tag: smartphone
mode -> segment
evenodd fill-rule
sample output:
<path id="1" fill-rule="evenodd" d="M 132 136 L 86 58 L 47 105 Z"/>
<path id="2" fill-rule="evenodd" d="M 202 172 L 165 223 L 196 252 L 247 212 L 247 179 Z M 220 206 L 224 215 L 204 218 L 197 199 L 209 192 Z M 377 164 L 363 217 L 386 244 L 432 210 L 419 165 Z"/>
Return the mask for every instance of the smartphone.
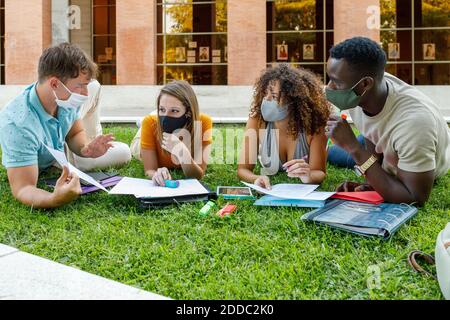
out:
<path id="1" fill-rule="evenodd" d="M 217 189 L 217 196 L 221 196 L 225 199 L 255 199 L 250 188 L 248 187 L 238 187 L 222 186 L 218 186 Z"/>

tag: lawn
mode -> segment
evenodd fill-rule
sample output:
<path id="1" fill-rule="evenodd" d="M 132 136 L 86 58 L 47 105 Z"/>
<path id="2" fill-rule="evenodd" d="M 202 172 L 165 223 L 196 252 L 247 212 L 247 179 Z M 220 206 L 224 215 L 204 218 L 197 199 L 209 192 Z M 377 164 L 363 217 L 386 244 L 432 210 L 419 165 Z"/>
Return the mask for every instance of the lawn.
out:
<path id="1" fill-rule="evenodd" d="M 0 243 L 136 287 L 176 299 L 442 299 L 437 282 L 412 272 L 405 258 L 412 249 L 420 249 L 433 254 L 436 236 L 450 220 L 450 174 L 440 180 L 433 190 L 430 200 L 414 219 L 405 225 L 388 241 L 362 237 L 303 222 L 299 218 L 311 209 L 272 208 L 254 207 L 251 201 L 236 201 L 239 212 L 226 220 L 211 215 L 205 219 L 197 215 L 202 203 L 173 206 L 158 210 L 137 211 L 133 199 L 99 193 L 84 196 L 72 204 L 57 210 L 31 210 L 15 201 L 10 192 L 5 169 L 0 168 Z M 217 165 L 209 165 L 204 182 L 213 189 L 220 185 L 240 185 L 236 173 L 236 165 Z M 320 190 L 333 190 L 345 179 L 356 180 L 353 171 L 340 169 L 329 166 L 327 178 Z M 115 134 L 117 140 L 129 143 L 136 131 L 135 127 L 116 126 L 105 129 Z M 134 159 L 129 166 L 119 170 L 123 176 L 143 177 L 143 165 Z M 368 289 L 368 269 L 375 265 L 381 270 L 380 287 Z M 271 182 L 292 182 L 283 173 Z M 215 139 L 228 128 L 243 128 L 239 126 L 222 126 L 215 135 Z M 226 204 L 222 199 L 218 205 Z"/>

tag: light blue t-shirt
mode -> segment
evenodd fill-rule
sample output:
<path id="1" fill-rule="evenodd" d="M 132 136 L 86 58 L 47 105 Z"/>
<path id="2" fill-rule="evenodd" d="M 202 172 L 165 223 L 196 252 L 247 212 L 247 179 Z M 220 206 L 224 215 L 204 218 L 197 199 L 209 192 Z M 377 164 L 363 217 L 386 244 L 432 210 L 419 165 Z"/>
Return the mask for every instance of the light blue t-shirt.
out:
<path id="1" fill-rule="evenodd" d="M 0 112 L 0 143 L 2 150 L 2 165 L 7 168 L 12 168 L 37 165 L 41 171 L 53 165 L 54 159 L 44 146 L 45 144 L 59 151 L 64 151 L 65 138 L 72 127 L 73 123 L 79 118 L 77 109 L 69 109 L 58 107 L 57 117 L 53 117 L 46 112 L 39 99 L 36 90 L 36 83 L 26 88 L 20 95 L 6 105 L 4 109 Z"/>

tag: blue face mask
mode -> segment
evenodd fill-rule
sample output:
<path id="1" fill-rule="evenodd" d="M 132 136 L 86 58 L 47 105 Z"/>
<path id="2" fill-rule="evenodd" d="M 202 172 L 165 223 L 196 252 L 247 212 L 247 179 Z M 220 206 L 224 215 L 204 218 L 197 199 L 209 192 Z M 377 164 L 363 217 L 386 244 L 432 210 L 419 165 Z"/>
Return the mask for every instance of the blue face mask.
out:
<path id="1" fill-rule="evenodd" d="M 288 115 L 288 108 L 285 106 L 279 107 L 278 103 L 274 100 L 270 101 L 264 98 L 262 103 L 261 106 L 261 113 L 264 120 L 268 122 L 272 122 L 279 121 L 285 119 Z"/>

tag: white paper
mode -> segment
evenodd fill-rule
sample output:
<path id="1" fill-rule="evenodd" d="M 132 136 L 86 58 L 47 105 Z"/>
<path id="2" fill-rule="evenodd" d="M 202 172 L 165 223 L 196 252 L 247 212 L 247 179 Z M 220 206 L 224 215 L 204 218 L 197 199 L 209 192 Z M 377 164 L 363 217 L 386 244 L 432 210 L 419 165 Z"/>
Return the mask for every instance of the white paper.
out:
<path id="1" fill-rule="evenodd" d="M 302 200 L 321 200 L 321 201 L 329 199 L 329 198 L 335 194 L 335 192 L 317 192 L 315 191 L 303 197 Z"/>
<path id="2" fill-rule="evenodd" d="M 208 191 L 197 179 L 178 180 L 180 184 L 178 188 L 171 188 L 156 186 L 151 180 L 131 178 L 125 177 L 115 186 L 111 189 L 110 194 L 118 194 L 135 195 L 137 198 L 146 197 L 158 198 L 163 197 L 174 197 L 188 195 L 209 193 Z"/>
<path id="3" fill-rule="evenodd" d="M 47 145 L 44 144 L 44 145 L 50 153 L 55 159 L 62 167 L 68 165 L 68 161 L 64 153 L 64 152 L 59 151 L 47 146 Z"/>
<path id="4" fill-rule="evenodd" d="M 132 195 L 139 194 L 145 191 L 155 187 L 151 180 L 131 178 L 125 177 L 110 190 L 110 194 L 123 195 Z"/>
<path id="5" fill-rule="evenodd" d="M 110 192 L 103 186 L 90 176 L 86 174 L 69 163 L 68 165 L 70 173 L 71 172 L 75 172 L 78 176 L 81 179 L 95 186 L 108 193 Z"/>
<path id="6" fill-rule="evenodd" d="M 61 166 L 62 167 L 66 166 L 69 170 L 69 172 L 73 172 L 77 174 L 79 178 L 80 178 L 93 185 L 105 191 L 106 192 L 108 192 L 108 190 L 90 176 L 81 171 L 68 162 L 68 161 L 64 153 L 58 150 L 56 150 L 44 144 L 44 145 L 47 149 Z"/>
<path id="7" fill-rule="evenodd" d="M 272 189 L 270 190 L 251 184 L 242 181 L 242 183 L 251 188 L 261 193 L 284 199 L 293 199 L 304 200 L 306 196 L 310 194 L 317 189 L 319 185 L 299 184 L 280 184 L 272 186 Z"/>

